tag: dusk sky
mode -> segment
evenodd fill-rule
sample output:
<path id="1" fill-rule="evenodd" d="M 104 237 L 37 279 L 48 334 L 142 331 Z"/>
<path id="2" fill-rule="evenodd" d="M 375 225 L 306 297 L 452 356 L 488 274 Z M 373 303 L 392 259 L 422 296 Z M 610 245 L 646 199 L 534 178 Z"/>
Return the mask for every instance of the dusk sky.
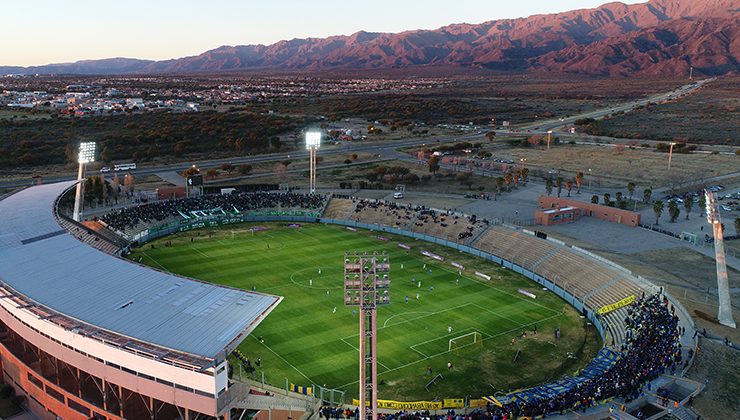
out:
<path id="1" fill-rule="evenodd" d="M 0 65 L 33 65 L 115 57 L 128 57 L 160 60 L 198 54 L 222 45 L 268 44 L 284 39 L 346 35 L 362 30 L 377 32 L 397 32 L 414 29 L 432 29 L 452 23 L 479 23 L 494 19 L 523 17 L 531 15 L 594 7 L 607 2 L 603 0 L 559 0 L 555 1 L 533 0 L 377 0 L 359 3 L 346 0 L 318 0 L 310 1 L 290 0 L 256 1 L 194 0 L 130 0 L 123 2 L 80 0 L 68 1 L 52 0 L 8 1 L 3 8 L 0 29 Z M 627 0 L 631 4 L 644 1 Z"/>

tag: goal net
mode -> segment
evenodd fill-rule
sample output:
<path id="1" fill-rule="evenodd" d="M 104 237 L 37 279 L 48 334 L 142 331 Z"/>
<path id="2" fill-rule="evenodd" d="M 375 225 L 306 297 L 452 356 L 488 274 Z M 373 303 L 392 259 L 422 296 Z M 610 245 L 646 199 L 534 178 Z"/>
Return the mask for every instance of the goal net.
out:
<path id="1" fill-rule="evenodd" d="M 483 338 L 481 333 L 477 331 L 475 331 L 456 337 L 449 339 L 448 351 L 456 350 L 461 348 L 481 342 Z"/>

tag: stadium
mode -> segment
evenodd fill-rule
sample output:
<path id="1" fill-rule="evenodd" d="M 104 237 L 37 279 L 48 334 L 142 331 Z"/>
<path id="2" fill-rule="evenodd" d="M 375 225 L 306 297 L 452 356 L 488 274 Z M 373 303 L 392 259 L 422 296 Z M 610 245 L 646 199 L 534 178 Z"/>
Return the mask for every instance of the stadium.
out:
<path id="1" fill-rule="evenodd" d="M 537 232 L 446 210 L 345 196 L 278 192 L 229 192 L 126 206 L 84 223 L 73 221 L 65 194 L 72 192 L 74 181 L 26 187 L 0 199 L 0 262 L 2 343 L 0 350 L 4 379 L 39 418 L 155 418 L 168 419 L 293 418 L 320 413 L 328 417 L 354 412 L 357 393 L 356 315 L 341 302 L 341 251 L 388 251 L 391 259 L 391 302 L 379 328 L 379 377 L 409 391 L 397 395 L 380 388 L 381 408 L 393 412 L 406 409 L 442 414 L 463 409 L 478 418 L 572 414 L 606 402 L 620 410 L 678 406 L 698 391 L 679 381 L 697 350 L 692 320 L 680 304 L 660 288 L 615 263 Z M 575 336 L 596 349 L 591 360 L 547 367 L 548 351 Z M 519 370 L 546 370 L 528 379 L 485 379 L 495 370 L 480 369 L 483 362 L 502 363 L 497 375 L 516 377 Z M 658 396 L 641 392 L 647 382 L 665 391 Z M 493 350 L 501 362 L 479 357 Z"/>

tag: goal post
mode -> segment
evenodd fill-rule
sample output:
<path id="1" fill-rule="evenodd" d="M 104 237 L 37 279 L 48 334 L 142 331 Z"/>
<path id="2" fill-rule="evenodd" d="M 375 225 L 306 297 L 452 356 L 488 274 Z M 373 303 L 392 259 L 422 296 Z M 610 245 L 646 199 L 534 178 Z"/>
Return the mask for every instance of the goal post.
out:
<path id="1" fill-rule="evenodd" d="M 483 338 L 482 334 L 478 331 L 474 331 L 469 333 L 456 337 L 449 339 L 448 346 L 448 352 L 472 345 L 477 343 L 482 342 Z"/>

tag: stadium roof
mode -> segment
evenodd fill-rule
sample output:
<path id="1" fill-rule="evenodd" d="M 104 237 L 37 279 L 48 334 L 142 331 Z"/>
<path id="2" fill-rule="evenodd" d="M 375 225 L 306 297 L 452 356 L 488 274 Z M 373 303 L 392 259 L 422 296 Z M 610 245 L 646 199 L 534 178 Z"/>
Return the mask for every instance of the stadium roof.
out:
<path id="1" fill-rule="evenodd" d="M 0 281 L 37 304 L 87 324 L 134 339 L 176 351 L 211 359 L 222 359 L 223 352 L 257 326 L 279 301 L 279 297 L 217 286 L 151 269 L 105 253 L 81 242 L 57 223 L 53 208 L 56 200 L 74 182 L 65 182 L 31 187 L 11 195 L 0 202 Z"/>

